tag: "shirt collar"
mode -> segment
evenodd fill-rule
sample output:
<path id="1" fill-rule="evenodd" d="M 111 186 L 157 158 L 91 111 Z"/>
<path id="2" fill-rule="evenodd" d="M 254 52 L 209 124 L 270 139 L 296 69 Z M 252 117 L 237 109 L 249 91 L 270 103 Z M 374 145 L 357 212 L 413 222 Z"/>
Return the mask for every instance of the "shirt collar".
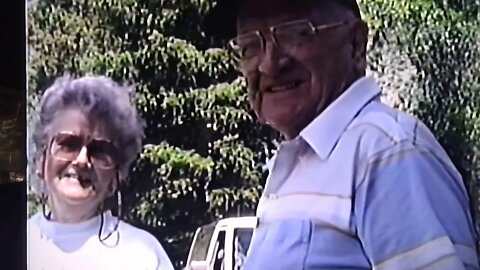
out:
<path id="1" fill-rule="evenodd" d="M 300 137 L 303 138 L 322 160 L 327 159 L 338 141 L 345 130 L 361 109 L 373 99 L 379 96 L 380 88 L 372 77 L 362 77 L 351 85 L 348 89 L 331 104 L 305 128 L 300 133 Z"/>
<path id="2" fill-rule="evenodd" d="M 39 212 L 37 224 L 45 235 L 50 238 L 56 240 L 65 238 L 78 236 L 79 234 L 97 232 L 100 225 L 101 220 L 100 214 L 93 217 L 87 220 L 76 223 L 60 223 L 55 221 L 47 220 L 43 215 Z M 106 211 L 102 213 L 104 220 L 104 226 L 112 219 L 112 215 L 110 211 Z"/>

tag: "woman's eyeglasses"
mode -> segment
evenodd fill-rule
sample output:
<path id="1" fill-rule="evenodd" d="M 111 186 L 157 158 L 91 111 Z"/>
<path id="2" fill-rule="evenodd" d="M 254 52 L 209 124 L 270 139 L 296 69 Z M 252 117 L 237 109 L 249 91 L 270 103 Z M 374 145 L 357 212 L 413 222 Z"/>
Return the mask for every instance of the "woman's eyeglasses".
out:
<path id="1" fill-rule="evenodd" d="M 86 138 L 85 136 L 81 136 L 72 132 L 65 131 L 57 133 L 52 139 L 50 146 L 50 154 L 56 159 L 63 161 L 75 161 L 84 147 L 86 147 L 88 157 L 91 164 L 95 167 L 103 169 L 110 169 L 116 166 L 115 160 L 116 160 L 118 151 L 116 146 L 110 141 L 104 139 Z"/>

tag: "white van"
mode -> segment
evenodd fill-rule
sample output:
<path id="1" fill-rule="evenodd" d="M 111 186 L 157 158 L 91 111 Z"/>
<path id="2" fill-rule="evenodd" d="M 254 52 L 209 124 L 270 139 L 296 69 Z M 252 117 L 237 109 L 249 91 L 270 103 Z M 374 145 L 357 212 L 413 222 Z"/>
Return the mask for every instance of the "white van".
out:
<path id="1" fill-rule="evenodd" d="M 195 234 L 189 253 L 185 270 L 239 270 L 242 266 L 250 244 L 254 228 L 257 226 L 257 217 L 248 216 L 244 217 L 226 218 L 205 226 L 198 228 Z"/>

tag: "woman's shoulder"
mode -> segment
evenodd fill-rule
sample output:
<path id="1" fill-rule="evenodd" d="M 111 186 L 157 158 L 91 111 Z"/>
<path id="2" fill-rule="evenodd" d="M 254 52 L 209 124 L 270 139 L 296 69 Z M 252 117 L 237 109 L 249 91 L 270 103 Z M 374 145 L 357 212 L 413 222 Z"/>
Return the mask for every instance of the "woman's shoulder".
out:
<path id="1" fill-rule="evenodd" d="M 123 242 L 123 247 L 127 246 L 134 252 L 140 255 L 141 253 L 141 257 L 150 256 L 147 254 L 156 258 L 161 266 L 163 266 L 158 269 L 173 269 L 171 262 L 165 250 L 161 244 L 154 235 L 147 231 L 139 228 L 128 223 L 124 221 L 120 221 L 119 228 L 120 237 L 120 241 Z"/>
<path id="2" fill-rule="evenodd" d="M 173 269 L 172 264 L 165 250 L 155 236 L 147 231 L 139 228 L 124 221 L 120 221 L 118 227 L 119 244 L 120 244 L 122 250 L 127 251 L 130 257 L 134 257 L 138 260 L 142 261 L 143 264 L 147 264 L 149 265 L 155 262 L 156 265 L 161 267 L 156 269 Z M 111 216 L 109 217 L 116 219 L 115 217 Z"/>
<path id="3" fill-rule="evenodd" d="M 27 220 L 27 223 L 30 222 L 38 220 L 42 215 L 42 213 L 40 212 L 34 212 L 36 213 L 31 213 Z"/>
<path id="4" fill-rule="evenodd" d="M 145 230 L 135 226 L 125 221 L 120 221 L 119 228 L 123 238 L 127 240 L 133 240 L 140 241 L 154 245 L 159 244 L 157 245 L 161 245 L 155 236 L 149 232 Z"/>
<path id="5" fill-rule="evenodd" d="M 126 244 L 137 247 L 142 247 L 142 249 L 147 248 L 153 250 L 158 253 L 159 252 L 164 253 L 164 248 L 155 236 L 149 232 L 145 230 L 141 229 L 126 222 L 120 221 L 119 227 L 120 237 L 120 241 Z"/>
<path id="6" fill-rule="evenodd" d="M 29 231 L 38 229 L 39 225 L 40 227 L 40 222 L 43 217 L 42 213 L 40 212 L 39 212 L 32 214 L 27 220 L 27 230 L 29 230 Z"/>

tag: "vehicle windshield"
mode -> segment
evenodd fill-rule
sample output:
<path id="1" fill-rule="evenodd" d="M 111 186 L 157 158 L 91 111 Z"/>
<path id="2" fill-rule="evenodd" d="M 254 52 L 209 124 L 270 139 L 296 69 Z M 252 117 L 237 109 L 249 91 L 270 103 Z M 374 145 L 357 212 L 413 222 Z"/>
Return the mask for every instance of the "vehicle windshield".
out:
<path id="1" fill-rule="evenodd" d="M 210 224 L 203 226 L 198 229 L 194 238 L 194 242 L 192 244 L 191 251 L 187 265 L 192 261 L 202 261 L 206 260 L 209 246 L 217 222 L 215 222 Z"/>

